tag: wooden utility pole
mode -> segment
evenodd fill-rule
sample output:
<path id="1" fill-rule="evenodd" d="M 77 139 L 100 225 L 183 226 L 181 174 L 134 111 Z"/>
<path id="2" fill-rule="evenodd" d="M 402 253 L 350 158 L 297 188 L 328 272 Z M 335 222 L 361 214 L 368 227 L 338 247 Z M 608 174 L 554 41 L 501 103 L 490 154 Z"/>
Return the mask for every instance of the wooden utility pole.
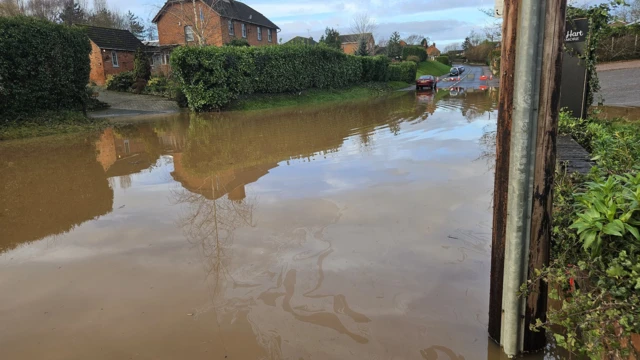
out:
<path id="1" fill-rule="evenodd" d="M 519 4 L 519 0 L 504 0 L 503 16 L 501 55 L 500 82 L 496 142 L 496 160 L 494 184 L 492 249 L 489 315 L 488 330 L 491 338 L 500 343 L 502 308 L 502 300 L 507 208 L 507 199 L 509 175 L 509 155 L 511 132 L 511 122 L 513 107 L 516 37 Z"/>
<path id="2" fill-rule="evenodd" d="M 530 224 L 519 224 L 524 227 L 529 226 L 526 260 L 526 279 L 534 279 L 534 269 L 542 269 L 549 262 L 549 245 L 552 227 L 553 187 L 555 168 L 557 124 L 559 113 L 560 86 L 566 9 L 566 0 L 541 0 L 545 3 L 542 22 L 543 41 L 539 66 L 539 90 L 531 100 L 536 113 L 531 114 L 537 123 L 533 131 L 535 157 L 532 166 L 532 184 L 529 194 L 531 198 L 531 209 L 510 209 L 513 213 L 520 211 L 531 211 L 523 219 L 530 219 Z M 516 65 L 516 49 L 518 30 L 518 18 L 523 0 L 505 0 L 504 11 L 499 113 L 496 141 L 496 160 L 494 198 L 491 276 L 489 320 L 489 335 L 504 346 L 505 339 L 501 338 L 503 315 L 503 285 L 505 262 L 505 245 L 511 233 L 507 234 L 507 218 L 514 215 L 507 211 L 510 170 L 519 173 L 513 167 L 527 171 L 528 166 L 510 163 L 510 150 L 515 144 L 511 144 Z M 538 281 L 532 285 L 532 291 L 526 300 L 523 324 L 509 324 L 510 328 L 519 327 L 523 332 L 522 341 L 518 346 L 518 352 L 541 350 L 545 344 L 544 332 L 531 332 L 528 327 L 538 319 L 546 320 L 547 294 L 546 283 Z M 507 352 L 510 357 L 519 354 Z M 510 287 L 507 291 L 517 291 Z M 508 348 L 513 349 L 512 343 Z"/>
<path id="3" fill-rule="evenodd" d="M 542 71 L 539 102 L 539 110 L 534 173 L 533 196 L 533 203 L 531 223 L 531 235 L 529 252 L 528 279 L 535 279 L 535 269 L 541 269 L 549 263 L 551 234 L 553 226 L 552 220 L 554 175 L 556 170 L 556 143 L 560 105 L 560 90 L 565 32 L 567 0 L 547 1 L 542 60 Z M 536 351 L 545 347 L 545 336 L 543 331 L 537 332 L 529 331 L 528 324 L 534 324 L 538 318 L 545 323 L 546 316 L 548 293 L 547 284 L 542 281 L 536 281 L 531 287 L 532 291 L 527 299 L 525 313 L 524 351 Z"/>

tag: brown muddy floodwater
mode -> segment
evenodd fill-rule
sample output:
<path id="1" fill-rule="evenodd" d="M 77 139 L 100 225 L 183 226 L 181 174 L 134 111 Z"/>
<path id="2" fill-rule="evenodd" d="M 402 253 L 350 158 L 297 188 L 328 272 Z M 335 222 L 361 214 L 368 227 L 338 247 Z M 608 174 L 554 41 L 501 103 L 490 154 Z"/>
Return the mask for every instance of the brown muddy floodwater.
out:
<path id="1" fill-rule="evenodd" d="M 98 134 L 0 143 L 0 359 L 498 359 L 500 351 L 487 339 L 492 183 L 491 147 L 482 142 L 483 134 L 495 128 L 497 92 L 450 93 L 442 91 L 437 94 L 408 92 L 391 98 L 319 108 L 197 115 L 177 114 L 134 125 L 117 127 Z"/>

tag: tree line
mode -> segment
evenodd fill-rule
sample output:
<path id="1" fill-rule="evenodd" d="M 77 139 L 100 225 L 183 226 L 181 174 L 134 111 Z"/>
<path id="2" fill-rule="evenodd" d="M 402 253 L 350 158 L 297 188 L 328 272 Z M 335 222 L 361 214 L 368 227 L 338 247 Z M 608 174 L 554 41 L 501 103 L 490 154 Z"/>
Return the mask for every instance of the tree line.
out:
<path id="1" fill-rule="evenodd" d="M 155 30 L 152 24 L 146 25 L 142 19 L 130 11 L 124 13 L 114 7 L 109 7 L 106 0 L 93 0 L 91 8 L 87 0 L 72 1 L 66 0 L 0 0 L 0 17 L 15 16 L 28 16 L 66 25 L 80 24 L 128 30 L 141 40 L 154 38 Z"/>

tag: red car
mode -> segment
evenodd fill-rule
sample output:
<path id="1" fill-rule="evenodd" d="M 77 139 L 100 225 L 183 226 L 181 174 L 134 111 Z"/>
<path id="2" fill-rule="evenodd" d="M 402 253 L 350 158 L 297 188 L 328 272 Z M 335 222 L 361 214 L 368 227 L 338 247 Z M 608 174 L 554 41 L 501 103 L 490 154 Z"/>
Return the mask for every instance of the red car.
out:
<path id="1" fill-rule="evenodd" d="M 416 90 L 419 90 L 425 88 L 435 89 L 437 86 L 437 81 L 434 76 L 428 75 L 424 75 L 419 77 L 416 81 Z"/>

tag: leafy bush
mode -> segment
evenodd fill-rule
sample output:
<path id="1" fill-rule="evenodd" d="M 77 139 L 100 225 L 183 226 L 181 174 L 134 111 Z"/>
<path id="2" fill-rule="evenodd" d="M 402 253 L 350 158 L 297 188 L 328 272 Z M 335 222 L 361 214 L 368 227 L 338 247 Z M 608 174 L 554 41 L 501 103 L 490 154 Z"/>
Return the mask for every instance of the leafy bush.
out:
<path id="1" fill-rule="evenodd" d="M 388 77 L 388 68 L 390 60 L 386 56 L 380 55 L 379 56 L 371 57 L 368 56 L 364 57 L 359 57 L 362 64 L 362 74 L 361 79 L 363 82 L 378 81 L 387 81 Z"/>
<path id="2" fill-rule="evenodd" d="M 435 58 L 436 61 L 446 65 L 451 65 L 451 62 L 449 56 L 439 56 Z"/>
<path id="3" fill-rule="evenodd" d="M 402 81 L 410 83 L 414 82 L 416 77 L 417 67 L 416 63 L 409 61 L 404 62 L 389 64 L 388 70 L 389 74 L 389 81 Z"/>
<path id="4" fill-rule="evenodd" d="M 422 62 L 427 60 L 427 54 L 425 48 L 421 46 L 405 46 L 402 50 L 402 56 L 403 60 L 408 60 L 409 55 L 410 56 L 416 56 L 419 58 L 419 62 Z"/>
<path id="5" fill-rule="evenodd" d="M 227 46 L 244 47 L 250 47 L 250 46 L 249 42 L 245 39 L 240 39 L 237 38 L 233 39 L 226 44 Z"/>
<path id="6" fill-rule="evenodd" d="M 151 66 L 149 58 L 145 52 L 139 47 L 136 51 L 134 59 L 134 68 L 133 73 L 134 79 L 141 79 L 147 81 L 151 76 Z"/>
<path id="7" fill-rule="evenodd" d="M 241 95 L 254 92 L 267 93 L 277 93 L 298 91 L 310 88 L 343 88 L 359 82 L 362 76 L 362 64 L 359 57 L 346 55 L 340 51 L 321 46 L 290 45 L 286 46 L 252 47 L 180 47 L 172 52 L 171 63 L 173 72 L 179 81 L 192 109 L 198 111 L 217 109 L 227 105 Z"/>
<path id="8" fill-rule="evenodd" d="M 152 94 L 159 95 L 164 95 L 167 91 L 169 86 L 169 82 L 167 76 L 161 75 L 163 76 L 155 76 L 149 79 L 146 86 L 145 91 Z"/>
<path id="9" fill-rule="evenodd" d="M 420 62 L 420 58 L 418 56 L 412 55 L 410 56 L 408 56 L 406 60 L 409 61 L 413 62 L 417 64 Z"/>
<path id="10" fill-rule="evenodd" d="M 107 90 L 118 91 L 129 91 L 135 83 L 135 77 L 133 71 L 124 72 L 113 75 L 109 75 L 106 80 L 106 86 Z"/>
<path id="11" fill-rule="evenodd" d="M 91 49 L 88 38 L 82 29 L 60 25 L 30 17 L 0 17 L 0 126 L 12 122 L 19 122 L 23 119 L 44 112 L 81 109 L 86 101 L 86 86 L 89 81 L 90 64 L 89 57 Z"/>

